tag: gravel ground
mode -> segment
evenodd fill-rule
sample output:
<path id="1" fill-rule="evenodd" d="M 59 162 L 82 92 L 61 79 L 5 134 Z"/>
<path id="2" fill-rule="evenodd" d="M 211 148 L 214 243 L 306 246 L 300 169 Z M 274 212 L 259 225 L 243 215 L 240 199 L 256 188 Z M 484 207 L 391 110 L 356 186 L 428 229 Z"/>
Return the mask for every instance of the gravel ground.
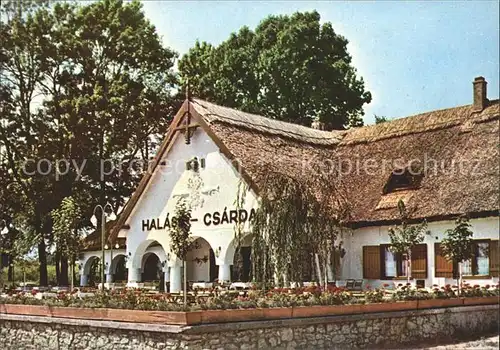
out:
<path id="1" fill-rule="evenodd" d="M 481 339 L 464 341 L 456 343 L 440 345 L 436 346 L 435 345 L 431 346 L 417 347 L 410 348 L 410 349 L 427 350 L 440 350 L 463 349 L 499 349 L 500 343 L 500 339 L 499 335 L 483 337 L 479 338 Z"/>

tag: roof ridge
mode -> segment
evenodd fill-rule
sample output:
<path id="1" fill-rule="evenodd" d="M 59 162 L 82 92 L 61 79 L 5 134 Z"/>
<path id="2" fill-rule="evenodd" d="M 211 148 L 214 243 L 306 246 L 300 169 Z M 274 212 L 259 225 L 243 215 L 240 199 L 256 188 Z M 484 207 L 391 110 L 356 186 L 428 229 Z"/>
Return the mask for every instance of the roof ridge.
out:
<path id="1" fill-rule="evenodd" d="M 499 117 L 498 112 L 493 111 L 492 115 L 488 115 L 491 111 L 492 107 L 499 105 L 500 99 L 490 100 L 488 106 L 481 111 L 466 110 L 472 108 L 472 104 L 458 106 L 429 111 L 405 117 L 398 118 L 379 124 L 374 124 L 346 130 L 344 137 L 340 143 L 342 145 L 352 144 L 366 142 L 373 142 L 379 140 L 437 130 L 454 127 L 468 120 L 471 120 L 476 123 L 485 122 Z M 415 123 L 419 119 L 430 118 L 434 116 L 461 110 L 465 111 L 454 117 L 438 120 L 430 121 L 430 123 L 424 124 L 419 128 L 406 130 L 402 127 L 397 127 L 411 122 Z M 466 112 L 468 116 L 473 116 L 474 119 L 466 119 L 464 115 Z M 370 131 L 374 135 L 362 135 Z M 372 132 L 378 130 L 383 133 L 374 133 Z M 482 118 L 480 116 L 486 113 Z M 361 134 L 359 136 L 354 134 Z M 392 126 L 393 130 L 390 130 Z"/>
<path id="2" fill-rule="evenodd" d="M 242 127 L 262 133 L 266 133 L 286 137 L 302 142 L 319 145 L 332 144 L 336 144 L 340 142 L 345 132 L 344 130 L 324 131 L 305 126 L 263 116 L 258 114 L 246 112 L 233 108 L 219 105 L 209 101 L 196 98 L 192 100 L 194 107 L 198 106 L 204 110 L 200 113 L 205 117 L 208 123 L 218 122 L 228 124 L 235 126 Z"/>
<path id="3" fill-rule="evenodd" d="M 221 108 L 228 109 L 238 112 L 243 113 L 257 117 L 266 119 L 278 123 L 289 125 L 296 127 L 303 128 L 309 130 L 313 130 L 311 131 L 319 133 L 330 134 L 336 132 L 344 132 L 347 130 L 339 130 L 335 129 L 330 131 L 321 130 L 310 127 L 303 125 L 277 119 L 272 118 L 258 114 L 244 111 L 239 109 L 225 106 L 209 101 L 198 98 L 193 98 L 192 101 L 201 105 L 200 101 L 207 103 L 217 106 Z"/>
<path id="4" fill-rule="evenodd" d="M 487 107 L 478 113 L 472 110 L 472 104 L 463 105 L 433 110 L 404 117 L 393 119 L 381 124 L 369 125 L 351 129 L 326 131 L 263 116 L 258 114 L 246 112 L 233 108 L 219 105 L 213 102 L 193 97 L 192 102 L 200 106 L 204 111 L 203 116 L 208 117 L 207 123 L 219 122 L 259 132 L 291 138 L 297 141 L 317 145 L 344 145 L 367 142 L 372 142 L 385 139 L 453 127 L 462 123 L 466 117 L 464 115 L 473 116 L 475 122 L 485 122 L 498 117 L 498 112 L 490 115 L 492 107 L 499 104 L 500 99 L 490 100 Z M 461 111 L 457 115 L 448 117 L 442 115 L 451 114 L 455 111 Z M 229 113 L 218 113 L 213 109 L 221 109 Z M 418 119 L 426 119 L 420 123 Z M 263 123 L 255 122 L 258 120 Z"/>

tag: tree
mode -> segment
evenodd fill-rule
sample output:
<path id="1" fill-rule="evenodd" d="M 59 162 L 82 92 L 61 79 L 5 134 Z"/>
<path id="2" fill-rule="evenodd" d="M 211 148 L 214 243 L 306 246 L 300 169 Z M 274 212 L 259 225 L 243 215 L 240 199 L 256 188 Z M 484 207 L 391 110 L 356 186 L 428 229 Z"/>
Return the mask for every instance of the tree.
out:
<path id="1" fill-rule="evenodd" d="M 410 225 L 409 222 L 410 215 L 405 206 L 403 201 L 399 199 L 398 206 L 401 223 L 400 225 L 389 229 L 389 236 L 391 243 L 390 250 L 395 253 L 406 255 L 406 261 L 407 281 L 410 282 L 411 276 L 411 254 L 413 247 L 423 242 L 425 235 L 430 233 L 427 229 L 427 223 L 425 220 L 421 223 L 417 225 Z"/>
<path id="2" fill-rule="evenodd" d="M 28 219 L 25 223 L 38 238 L 38 254 L 40 261 L 40 284 L 47 285 L 46 252 L 43 222 L 46 213 L 44 209 L 46 200 L 49 196 L 47 192 L 47 181 L 40 174 L 36 174 L 28 180 L 22 172 L 24 160 L 32 158 L 43 158 L 43 145 L 47 140 L 44 134 L 47 124 L 41 117 L 36 108 L 35 98 L 39 92 L 39 87 L 42 80 L 44 67 L 41 58 L 44 54 L 41 44 L 44 24 L 36 14 L 38 10 L 44 11 L 43 3 L 39 1 L 7 1 L 2 4 L 2 15 L 6 20 L 0 23 L 0 36 L 2 40 L 2 45 L 0 63 L 0 88 L 2 92 L 0 134 L 5 163 L 23 198 L 21 208 L 25 215 L 20 214 Z"/>
<path id="3" fill-rule="evenodd" d="M 184 296 L 184 306 L 187 306 L 187 281 L 186 260 L 187 254 L 191 247 L 192 242 L 190 238 L 191 232 L 191 211 L 183 198 L 180 198 L 176 204 L 172 227 L 170 231 L 171 241 L 171 249 L 178 259 L 179 259 L 183 262 L 184 274 L 183 292 Z"/>
<path id="4" fill-rule="evenodd" d="M 460 217 L 456 219 L 454 228 L 445 231 L 446 237 L 442 240 L 441 245 L 442 250 L 446 259 L 459 267 L 458 271 L 457 282 L 458 287 L 461 288 L 462 269 L 461 264 L 465 261 L 471 259 L 473 255 L 472 242 L 473 233 L 471 230 L 471 225 L 466 217 Z"/>
<path id="5" fill-rule="evenodd" d="M 384 116 L 382 116 L 374 115 L 375 120 L 375 124 L 379 124 L 384 123 L 388 121 L 388 118 Z"/>
<path id="6" fill-rule="evenodd" d="M 40 285 L 47 285 L 46 249 L 53 241 L 51 211 L 59 206 L 65 197 L 76 195 L 85 217 L 91 217 L 96 197 L 101 204 L 111 202 L 116 211 L 133 191 L 157 142 L 154 136 L 165 131 L 174 112 L 174 99 L 169 88 L 177 83 L 172 70 L 176 53 L 162 45 L 153 25 L 145 17 L 139 1 L 125 2 L 118 0 L 102 0 L 83 5 L 58 2 L 49 8 L 41 5 L 39 1 L 2 2 L 3 15 L 0 33 L 2 40 L 0 90 L 2 94 L 0 133 L 2 159 L 22 196 L 21 214 L 27 219 L 24 225 L 30 226 L 38 239 L 38 254 L 40 261 Z M 66 275 L 67 264 L 61 263 L 60 276 Z M 36 167 L 36 163 L 41 160 L 45 162 L 41 172 Z M 26 168 L 26 161 L 30 159 L 35 160 Z"/>
<path id="7" fill-rule="evenodd" d="M 316 271 L 317 281 L 326 288 L 328 280 L 328 270 L 331 266 L 331 259 L 335 253 L 335 246 L 338 239 L 346 231 L 350 209 L 344 195 L 345 192 L 341 184 L 334 180 L 340 178 L 335 176 L 336 169 L 328 168 L 332 164 L 314 164 L 314 170 L 309 173 L 302 173 L 298 176 L 265 167 L 255 177 L 259 187 L 259 206 L 250 227 L 253 235 L 252 250 L 252 259 L 255 282 L 266 282 L 274 280 L 278 285 L 285 285 L 289 282 L 302 282 L 306 277 L 311 278 L 312 272 Z"/>
<path id="8" fill-rule="evenodd" d="M 74 278 L 74 265 L 77 258 L 81 241 L 81 236 L 78 229 L 82 226 L 82 212 L 75 200 L 71 197 L 67 197 L 63 199 L 59 208 L 52 210 L 51 214 L 53 222 L 53 226 L 54 242 L 58 250 L 61 254 L 61 260 L 69 260 L 70 266 L 70 282 L 71 290 L 73 290 Z"/>
<path id="9" fill-rule="evenodd" d="M 281 16 L 269 16 L 261 22 L 254 31 L 245 26 L 236 33 L 231 34 L 228 40 L 215 47 L 205 42 L 197 43 L 179 62 L 179 70 L 182 80 L 189 80 L 195 94 L 199 97 L 227 106 L 277 119 L 308 126 L 314 121 L 323 122 L 328 129 L 343 129 L 347 127 L 362 125 L 363 105 L 371 101 L 371 94 L 365 90 L 363 79 L 358 77 L 347 49 L 348 40 L 334 31 L 331 23 L 320 24 L 320 16 L 317 11 Z"/>

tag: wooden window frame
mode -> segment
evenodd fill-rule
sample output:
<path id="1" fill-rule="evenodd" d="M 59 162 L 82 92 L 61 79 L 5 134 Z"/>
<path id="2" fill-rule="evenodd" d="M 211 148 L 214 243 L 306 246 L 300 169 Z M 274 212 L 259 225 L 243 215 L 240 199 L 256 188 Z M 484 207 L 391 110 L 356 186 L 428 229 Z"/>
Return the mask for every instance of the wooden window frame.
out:
<path id="1" fill-rule="evenodd" d="M 401 275 L 402 273 L 402 264 L 404 260 L 401 260 L 403 255 L 400 253 L 393 253 L 395 257 L 396 263 L 396 272 L 397 276 L 386 276 L 385 255 L 386 249 L 387 249 L 392 245 L 388 244 L 380 244 L 380 257 L 381 263 L 380 261 L 381 279 L 384 280 L 407 280 L 407 276 Z"/>
<path id="2" fill-rule="evenodd" d="M 483 275 L 475 274 L 474 273 L 477 269 L 477 260 L 475 256 L 471 259 L 473 275 L 462 275 L 462 279 L 468 279 L 472 280 L 477 279 L 488 279 L 492 278 L 491 263 L 489 265 L 489 270 L 487 275 Z M 472 241 L 473 246 L 477 247 L 477 243 L 488 243 L 488 258 L 491 259 L 490 248 L 491 250 L 491 242 L 496 240 L 488 239 L 476 239 Z M 444 277 L 449 278 L 458 279 L 458 265 L 453 262 L 452 271 L 452 277 Z M 436 272 L 437 266 L 437 252 L 435 247 L 434 257 L 435 264 L 434 269 L 434 275 L 436 278 L 437 270 Z M 435 245 L 436 248 L 436 244 L 441 244 L 441 242 L 436 242 Z M 478 250 L 474 247 L 474 251 Z"/>
<path id="3" fill-rule="evenodd" d="M 403 259 L 405 254 L 398 253 L 394 253 L 396 261 L 396 270 L 397 276 L 386 276 L 385 261 L 385 254 L 386 248 L 388 248 L 392 245 L 388 244 L 380 244 L 380 260 L 381 280 L 407 280 L 408 278 L 407 276 L 402 274 L 403 266 L 405 259 Z M 414 271 L 413 270 L 414 265 L 413 262 L 413 253 L 412 256 L 412 261 L 410 265 L 410 270 L 409 272 L 411 276 L 409 280 L 420 279 L 428 279 L 428 247 L 426 243 L 422 243 L 418 245 L 424 246 L 426 251 L 425 258 L 425 277 L 417 277 L 413 276 Z M 423 272 L 422 270 L 417 272 Z"/>
<path id="4" fill-rule="evenodd" d="M 473 248 L 474 252 L 474 255 L 471 259 L 472 271 L 473 275 L 462 275 L 463 280 L 464 279 L 490 279 L 491 277 L 490 265 L 489 263 L 488 270 L 488 274 L 484 275 L 475 274 L 474 272 L 477 271 L 477 258 L 476 254 L 478 249 L 478 244 L 481 243 L 487 243 L 488 247 L 488 253 L 487 251 L 488 259 L 490 259 L 490 249 L 491 239 L 477 239 L 472 241 Z"/>

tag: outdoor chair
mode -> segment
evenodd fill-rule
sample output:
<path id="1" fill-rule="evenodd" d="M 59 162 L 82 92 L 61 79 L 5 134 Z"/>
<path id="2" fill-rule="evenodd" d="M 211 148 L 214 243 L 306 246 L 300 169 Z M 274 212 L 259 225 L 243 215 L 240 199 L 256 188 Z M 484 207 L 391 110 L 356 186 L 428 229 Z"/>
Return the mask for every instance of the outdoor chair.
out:
<path id="1" fill-rule="evenodd" d="M 355 280 L 353 279 L 348 279 L 347 281 L 346 279 L 346 283 L 345 287 L 347 290 L 351 290 L 354 289 Z"/>
<path id="2" fill-rule="evenodd" d="M 353 290 L 360 291 L 362 291 L 363 282 L 362 278 L 361 280 L 356 280 L 354 283 Z"/>

